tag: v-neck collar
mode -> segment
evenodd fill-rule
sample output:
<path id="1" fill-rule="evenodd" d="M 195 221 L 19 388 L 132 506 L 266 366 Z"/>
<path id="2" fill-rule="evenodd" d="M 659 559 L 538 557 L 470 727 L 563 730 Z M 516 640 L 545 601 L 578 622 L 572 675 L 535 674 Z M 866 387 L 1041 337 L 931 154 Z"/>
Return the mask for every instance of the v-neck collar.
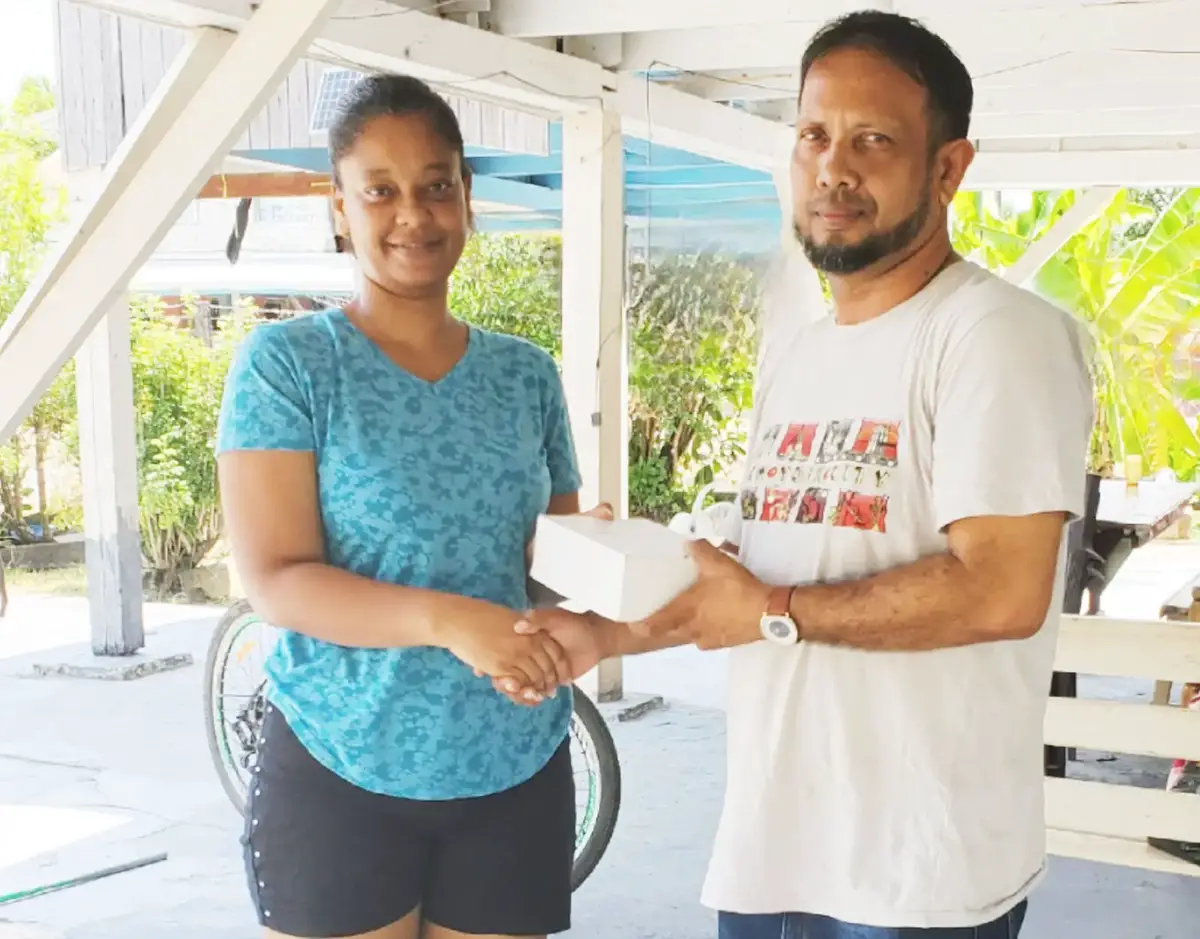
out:
<path id="1" fill-rule="evenodd" d="M 430 389 L 437 389 L 442 387 L 458 373 L 462 371 L 473 355 L 480 342 L 480 334 L 475 328 L 466 323 L 467 343 L 464 352 L 458 359 L 445 373 L 435 380 L 429 380 L 416 375 L 396 362 L 369 336 L 357 326 L 342 309 L 334 309 L 333 313 L 357 338 L 371 348 L 372 352 L 385 366 L 418 385 Z"/>

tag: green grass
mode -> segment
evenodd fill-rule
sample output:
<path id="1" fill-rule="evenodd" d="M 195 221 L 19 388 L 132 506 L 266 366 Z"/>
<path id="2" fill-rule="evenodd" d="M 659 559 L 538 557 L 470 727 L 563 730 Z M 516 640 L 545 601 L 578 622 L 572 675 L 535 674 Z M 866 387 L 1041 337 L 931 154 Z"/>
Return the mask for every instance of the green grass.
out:
<path id="1" fill-rule="evenodd" d="M 87 596 L 86 568 L 83 564 L 57 569 L 35 571 L 19 568 L 6 568 L 5 573 L 5 581 L 10 595 L 23 594 L 34 594 L 58 596 Z"/>
<path id="2" fill-rule="evenodd" d="M 81 564 L 63 568 L 36 571 L 20 568 L 5 568 L 5 581 L 9 595 L 35 595 L 69 597 L 84 597 L 88 596 L 86 566 Z M 145 595 L 144 600 L 151 602 L 187 603 L 196 602 L 226 604 L 233 601 L 225 598 L 189 598 L 181 594 L 166 596 Z"/>

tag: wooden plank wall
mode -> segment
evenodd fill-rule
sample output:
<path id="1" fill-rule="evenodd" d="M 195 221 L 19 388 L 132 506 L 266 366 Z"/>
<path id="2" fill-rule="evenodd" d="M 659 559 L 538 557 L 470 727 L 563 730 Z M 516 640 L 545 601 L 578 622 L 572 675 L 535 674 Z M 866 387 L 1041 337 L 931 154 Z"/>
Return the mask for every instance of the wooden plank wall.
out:
<path id="1" fill-rule="evenodd" d="M 64 0 L 57 0 L 58 85 L 60 101 L 60 122 L 65 168 L 71 171 L 106 165 L 152 95 L 186 40 L 183 31 Z M 246 134 L 235 144 L 235 150 L 325 147 L 326 135 L 309 133 L 312 107 L 326 64 L 307 60 L 298 63 L 264 109 L 253 119 Z M 460 117 L 466 143 L 514 152 L 538 154 L 548 152 L 548 122 L 542 118 L 455 96 L 446 96 Z"/>

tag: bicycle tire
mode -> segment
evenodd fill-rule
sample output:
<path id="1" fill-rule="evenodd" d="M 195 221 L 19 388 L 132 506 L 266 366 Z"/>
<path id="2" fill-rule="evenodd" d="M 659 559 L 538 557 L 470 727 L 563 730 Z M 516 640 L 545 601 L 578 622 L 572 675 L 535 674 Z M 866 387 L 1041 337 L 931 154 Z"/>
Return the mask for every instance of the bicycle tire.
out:
<path id="1" fill-rule="evenodd" d="M 232 780 L 222 752 L 224 741 L 218 737 L 216 703 L 214 699 L 214 676 L 219 665 L 218 660 L 226 636 L 236 622 L 244 616 L 254 613 L 250 603 L 243 598 L 231 605 L 221 617 L 210 639 L 205 661 L 203 690 L 206 736 L 210 754 L 218 773 L 223 790 L 240 815 L 245 813 L 245 797 Z"/>
<path id="2" fill-rule="evenodd" d="M 595 823 L 587 841 L 575 857 L 571 877 L 572 890 L 577 889 L 593 872 L 606 852 L 615 830 L 621 803 L 622 778 L 616 746 L 607 723 L 589 696 L 577 687 L 572 686 L 573 717 L 589 740 L 595 755 L 600 781 L 600 794 Z M 235 781 L 225 753 L 227 742 L 219 736 L 217 706 L 214 696 L 216 672 L 224 665 L 226 640 L 235 623 L 254 612 L 248 601 L 243 599 L 230 606 L 218 622 L 211 637 L 205 659 L 203 700 L 207 745 L 222 787 L 234 808 L 243 816 L 245 811 L 245 794 Z"/>
<path id="3" fill-rule="evenodd" d="M 573 699 L 573 713 L 592 742 L 596 755 L 601 782 L 596 824 L 587 842 L 575 858 L 570 878 L 573 892 L 592 874 L 607 850 L 615 829 L 620 809 L 622 780 L 616 747 L 607 723 L 590 697 L 575 685 L 572 689 Z"/>

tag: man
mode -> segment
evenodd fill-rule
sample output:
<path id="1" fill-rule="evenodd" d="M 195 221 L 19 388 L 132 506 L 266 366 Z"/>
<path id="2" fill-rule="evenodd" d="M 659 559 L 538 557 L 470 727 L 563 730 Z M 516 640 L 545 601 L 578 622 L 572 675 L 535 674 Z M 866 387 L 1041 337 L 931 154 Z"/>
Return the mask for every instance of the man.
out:
<path id="1" fill-rule="evenodd" d="M 804 54 L 792 173 L 795 235 L 811 262 L 828 276 L 836 314 L 765 341 L 742 504 L 740 563 L 702 543 L 694 546 L 701 577 L 692 589 L 644 623 L 627 626 L 592 620 L 594 643 L 567 614 L 539 611 L 530 626 L 553 633 L 580 668 L 601 654 L 629 654 L 690 640 L 702 648 L 730 647 L 727 793 L 702 899 L 719 912 L 720 939 L 894 939 L 919 935 L 1011 939 L 1020 932 L 1027 896 L 1045 869 L 1042 732 L 1063 591 L 1065 524 L 1082 513 L 1093 397 L 1080 332 L 1068 315 L 953 254 L 946 212 L 974 156 L 967 138 L 973 88 L 966 68 L 942 40 L 908 18 L 872 11 L 851 14 L 822 28 Z"/>

